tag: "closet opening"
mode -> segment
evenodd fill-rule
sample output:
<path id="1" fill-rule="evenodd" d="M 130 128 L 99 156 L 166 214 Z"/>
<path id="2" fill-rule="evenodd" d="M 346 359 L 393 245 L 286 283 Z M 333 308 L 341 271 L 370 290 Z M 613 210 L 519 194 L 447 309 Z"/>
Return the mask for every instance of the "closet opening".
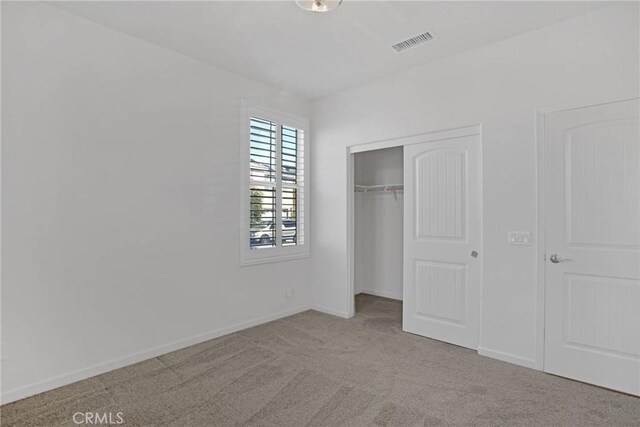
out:
<path id="1" fill-rule="evenodd" d="M 403 170 L 403 146 L 359 152 L 353 155 L 353 251 L 354 310 L 356 318 L 375 328 L 393 332 L 402 332 L 403 268 Z"/>
<path id="2" fill-rule="evenodd" d="M 481 126 L 475 125 L 348 147 L 347 169 L 348 187 L 347 207 L 348 223 L 348 292 L 344 295 L 354 304 L 349 304 L 347 316 L 387 330 L 402 331 L 474 349 L 478 349 L 482 271 L 481 196 L 482 192 L 481 153 Z"/>

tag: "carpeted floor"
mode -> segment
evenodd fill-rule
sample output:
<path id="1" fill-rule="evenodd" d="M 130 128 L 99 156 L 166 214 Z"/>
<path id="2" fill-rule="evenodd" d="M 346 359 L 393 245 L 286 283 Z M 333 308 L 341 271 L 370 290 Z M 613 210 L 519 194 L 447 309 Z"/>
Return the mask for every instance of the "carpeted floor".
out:
<path id="1" fill-rule="evenodd" d="M 479 356 L 474 351 L 401 332 L 401 302 L 361 294 L 357 298 L 357 316 L 349 320 L 309 311 L 178 351 L 1 407 L 2 426 L 41 426 L 74 425 L 72 417 L 76 412 L 112 413 L 112 421 L 117 423 L 119 411 L 126 425 L 218 426 L 243 425 L 268 426 L 387 426 L 476 425 L 597 426 L 640 425 L 640 399 Z"/>

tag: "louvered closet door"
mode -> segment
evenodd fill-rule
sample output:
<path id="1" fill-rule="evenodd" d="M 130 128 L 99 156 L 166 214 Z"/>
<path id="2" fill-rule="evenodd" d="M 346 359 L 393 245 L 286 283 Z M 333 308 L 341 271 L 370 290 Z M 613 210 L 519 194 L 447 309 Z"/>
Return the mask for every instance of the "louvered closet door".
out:
<path id="1" fill-rule="evenodd" d="M 403 327 L 405 331 L 475 349 L 478 345 L 478 335 L 480 287 L 480 260 L 478 255 L 471 253 L 480 249 L 479 174 L 479 136 L 468 136 L 452 139 L 404 146 L 404 264 Z"/>
<path id="2" fill-rule="evenodd" d="M 545 310 L 545 371 L 633 394 L 640 395 L 640 151 L 639 116 L 638 99 L 578 109 L 546 115 L 545 132 L 547 199 L 547 224 Z"/>

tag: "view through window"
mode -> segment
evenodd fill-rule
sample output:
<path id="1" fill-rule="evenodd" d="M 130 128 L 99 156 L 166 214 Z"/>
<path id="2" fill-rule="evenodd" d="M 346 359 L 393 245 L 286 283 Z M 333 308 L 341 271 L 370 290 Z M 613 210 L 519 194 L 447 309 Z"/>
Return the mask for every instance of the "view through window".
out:
<path id="1" fill-rule="evenodd" d="M 249 248 L 256 249 L 297 246 L 304 244 L 303 209 L 304 196 L 303 152 L 304 130 L 263 118 L 250 116 L 250 166 L 249 170 L 250 182 L 250 198 L 249 221 L 250 227 Z"/>

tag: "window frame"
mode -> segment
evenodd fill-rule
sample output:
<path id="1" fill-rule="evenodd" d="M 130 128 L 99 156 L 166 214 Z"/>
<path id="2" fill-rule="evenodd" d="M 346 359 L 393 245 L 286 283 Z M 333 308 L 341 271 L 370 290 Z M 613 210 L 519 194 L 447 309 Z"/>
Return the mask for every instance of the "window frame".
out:
<path id="1" fill-rule="evenodd" d="M 241 106 L 241 147 L 240 152 L 241 194 L 240 261 L 241 266 L 283 261 L 309 257 L 309 252 L 309 166 L 309 123 L 308 119 L 292 114 L 286 113 L 255 105 L 242 101 Z M 275 184 L 267 184 L 276 188 L 276 204 L 275 223 L 281 225 L 286 218 L 282 218 L 282 188 L 302 188 L 303 196 L 298 201 L 297 211 L 303 214 L 302 229 L 298 228 L 298 233 L 303 235 L 303 243 L 290 246 L 282 246 L 282 231 L 276 226 L 276 247 L 257 249 L 250 249 L 250 190 L 252 185 L 264 185 L 256 181 L 251 182 L 250 173 L 250 125 L 251 117 L 259 118 L 276 123 L 276 177 Z M 303 137 L 302 156 L 298 156 L 298 162 L 304 165 L 298 179 L 302 179 L 302 184 L 283 184 L 281 163 L 282 153 L 282 145 L 281 130 L 282 126 L 289 126 L 303 131 Z M 302 200 L 302 209 L 299 208 Z"/>

